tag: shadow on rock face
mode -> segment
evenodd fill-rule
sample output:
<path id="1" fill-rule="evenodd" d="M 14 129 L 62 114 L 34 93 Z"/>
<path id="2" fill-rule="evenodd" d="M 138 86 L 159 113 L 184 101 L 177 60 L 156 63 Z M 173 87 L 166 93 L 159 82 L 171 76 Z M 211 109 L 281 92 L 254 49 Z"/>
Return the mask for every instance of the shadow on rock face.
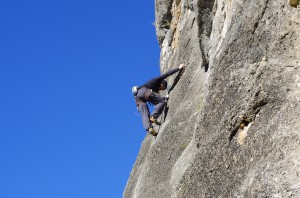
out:
<path id="1" fill-rule="evenodd" d="M 175 78 L 173 84 L 172 85 L 168 90 L 168 94 L 170 94 L 170 93 L 174 88 L 177 84 L 179 80 L 182 75 L 184 70 L 183 70 L 179 72 Z"/>
<path id="2" fill-rule="evenodd" d="M 164 115 L 163 120 L 165 120 L 168 113 L 169 108 L 167 104 L 164 109 Z"/>
<path id="3" fill-rule="evenodd" d="M 205 72 L 207 72 L 209 68 L 209 64 L 205 64 L 204 66 Z"/>

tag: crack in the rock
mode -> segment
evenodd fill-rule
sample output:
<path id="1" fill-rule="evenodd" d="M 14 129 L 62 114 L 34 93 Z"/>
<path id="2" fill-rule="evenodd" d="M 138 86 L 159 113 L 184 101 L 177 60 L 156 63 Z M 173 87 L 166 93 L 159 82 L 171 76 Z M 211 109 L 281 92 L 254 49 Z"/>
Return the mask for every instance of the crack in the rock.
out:
<path id="1" fill-rule="evenodd" d="M 238 125 L 237 124 L 231 132 L 229 137 L 229 141 L 232 141 L 233 139 L 236 135 L 239 130 L 240 129 L 244 129 L 244 127 L 246 127 L 255 120 L 253 118 L 253 120 L 245 116 L 243 118 Z"/>
<path id="2" fill-rule="evenodd" d="M 237 134 L 239 130 L 240 129 L 244 129 L 244 127 L 247 127 L 250 123 L 254 122 L 257 116 L 261 110 L 268 102 L 265 100 L 260 100 L 259 102 L 255 104 L 252 108 L 252 112 L 248 113 L 249 116 L 244 115 L 242 118 L 242 120 L 240 122 L 236 121 L 235 126 L 231 131 L 229 137 L 229 141 L 230 143 Z M 240 124 L 237 124 L 238 123 Z"/>
<path id="3" fill-rule="evenodd" d="M 205 1 L 199 0 L 197 3 L 197 5 L 199 13 L 197 17 L 198 29 L 198 35 L 200 48 L 203 61 L 203 65 L 205 68 L 206 73 L 209 67 L 209 58 L 207 53 L 205 52 L 207 51 L 203 42 L 204 33 L 209 38 L 212 31 L 212 24 L 213 20 L 210 14 L 212 12 L 214 4 L 214 1 Z"/>
<path id="4" fill-rule="evenodd" d="M 268 6 L 269 0 L 267 0 L 265 5 L 262 10 L 262 12 L 258 18 L 259 19 L 255 22 L 253 32 L 252 30 L 252 34 L 254 34 L 258 26 L 260 21 L 264 16 L 266 12 L 266 10 Z"/>

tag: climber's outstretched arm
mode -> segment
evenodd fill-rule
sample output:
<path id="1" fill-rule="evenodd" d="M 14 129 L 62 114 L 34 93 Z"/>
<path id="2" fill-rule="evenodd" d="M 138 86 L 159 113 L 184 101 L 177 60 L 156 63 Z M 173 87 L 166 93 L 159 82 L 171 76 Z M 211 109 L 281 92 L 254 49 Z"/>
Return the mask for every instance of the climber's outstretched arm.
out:
<path id="1" fill-rule="evenodd" d="M 174 69 L 173 69 L 162 75 L 154 79 L 159 80 L 163 80 L 169 76 L 177 72 L 178 71 L 179 71 L 185 68 L 187 66 L 184 64 L 180 64 L 180 66 L 178 68 Z"/>

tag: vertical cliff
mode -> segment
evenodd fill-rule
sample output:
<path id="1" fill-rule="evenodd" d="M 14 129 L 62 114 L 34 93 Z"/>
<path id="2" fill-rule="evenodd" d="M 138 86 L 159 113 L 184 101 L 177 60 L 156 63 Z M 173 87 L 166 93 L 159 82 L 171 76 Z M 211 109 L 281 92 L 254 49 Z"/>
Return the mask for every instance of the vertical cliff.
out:
<path id="1" fill-rule="evenodd" d="M 164 113 L 160 118 L 164 123 L 158 128 L 159 134 L 156 139 L 148 134 L 143 142 L 123 195 L 126 198 L 149 198 L 238 197 L 300 197 L 300 10 L 289 5 L 288 1 L 252 0 L 156 0 L 156 31 L 161 50 L 161 69 L 162 73 L 184 62 L 188 65 L 178 82 L 175 75 L 167 79 L 170 84 L 177 84 L 169 91 L 170 99 Z"/>

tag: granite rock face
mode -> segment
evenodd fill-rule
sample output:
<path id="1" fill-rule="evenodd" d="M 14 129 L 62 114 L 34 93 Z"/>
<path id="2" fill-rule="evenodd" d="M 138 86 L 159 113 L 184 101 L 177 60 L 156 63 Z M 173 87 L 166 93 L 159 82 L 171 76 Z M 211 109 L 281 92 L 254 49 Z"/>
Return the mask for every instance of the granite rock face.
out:
<path id="1" fill-rule="evenodd" d="M 156 31 L 161 50 L 161 73 L 166 72 L 184 62 L 188 65 L 180 79 L 176 75 L 168 78 L 169 85 L 174 85 L 169 92 L 170 99 L 167 107 L 159 120 L 163 121 L 162 126 L 155 128 L 160 132 L 156 139 L 150 135 L 146 136 L 132 171 L 123 195 L 124 198 L 169 198 L 228 197 L 300 197 L 300 10 L 290 6 L 288 1 L 250 0 L 156 0 Z"/>

